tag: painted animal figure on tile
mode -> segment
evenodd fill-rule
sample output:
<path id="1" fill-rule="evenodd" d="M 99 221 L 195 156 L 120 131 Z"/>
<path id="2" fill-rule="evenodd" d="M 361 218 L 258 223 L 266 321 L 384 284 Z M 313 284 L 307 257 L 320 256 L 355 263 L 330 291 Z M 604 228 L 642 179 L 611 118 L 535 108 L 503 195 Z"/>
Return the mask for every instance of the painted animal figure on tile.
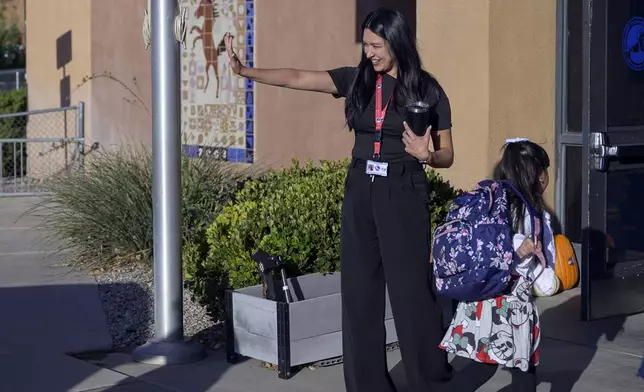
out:
<path id="1" fill-rule="evenodd" d="M 220 88 L 220 82 L 218 64 L 219 56 L 225 52 L 225 45 L 223 37 L 216 46 L 213 36 L 213 27 L 217 18 L 221 15 L 211 0 L 201 0 L 198 5 L 194 15 L 197 18 L 203 18 L 203 23 L 201 27 L 197 26 L 192 27 L 190 33 L 197 32 L 198 34 L 193 41 L 193 50 L 197 41 L 201 40 L 204 53 L 204 57 L 206 62 L 205 68 L 206 78 L 206 82 L 204 86 L 204 91 L 206 91 L 209 85 L 209 72 L 211 67 L 214 70 L 215 78 L 217 82 L 216 95 L 218 99 Z"/>

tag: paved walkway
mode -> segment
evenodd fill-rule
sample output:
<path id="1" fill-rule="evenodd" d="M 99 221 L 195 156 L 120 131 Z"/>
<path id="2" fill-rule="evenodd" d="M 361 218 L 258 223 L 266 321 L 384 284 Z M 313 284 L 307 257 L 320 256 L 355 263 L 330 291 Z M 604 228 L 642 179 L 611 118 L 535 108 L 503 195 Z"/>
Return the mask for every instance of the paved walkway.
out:
<path id="1" fill-rule="evenodd" d="M 344 392 L 341 365 L 315 370 L 305 369 L 289 381 L 279 380 L 275 371 L 262 368 L 258 361 L 248 360 L 233 366 L 227 364 L 221 351 L 211 353 L 206 360 L 190 365 L 158 367 L 133 363 L 128 353 L 109 353 L 111 343 L 94 279 L 84 274 L 72 273 L 60 263 L 60 258 L 47 255 L 43 246 L 38 245 L 33 227 L 37 219 L 29 218 L 13 223 L 34 199 L 0 198 L 0 392 L 53 392 L 76 391 L 143 392 L 179 391 L 186 392 Z M 644 315 L 589 324 L 578 323 L 579 305 L 578 291 L 571 291 L 540 303 L 544 333 L 539 391 L 621 392 L 644 391 L 644 381 L 635 377 L 644 349 Z M 405 379 L 398 351 L 388 354 L 393 376 L 401 392 L 405 391 Z M 501 371 L 480 391 L 499 391 L 510 382 L 508 373 Z M 100 352 L 84 356 L 82 361 L 65 353 Z"/>

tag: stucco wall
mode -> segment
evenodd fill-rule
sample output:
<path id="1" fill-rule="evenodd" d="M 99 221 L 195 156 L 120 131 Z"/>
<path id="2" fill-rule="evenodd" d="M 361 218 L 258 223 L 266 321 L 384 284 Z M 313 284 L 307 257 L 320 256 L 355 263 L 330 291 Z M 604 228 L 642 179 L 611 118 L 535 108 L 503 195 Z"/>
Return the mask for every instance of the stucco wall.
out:
<path id="1" fill-rule="evenodd" d="M 418 18 L 417 35 L 418 43 L 425 68 L 437 78 L 449 96 L 452 110 L 453 135 L 455 152 L 455 161 L 453 167 L 440 173 L 457 187 L 468 188 L 487 175 L 488 160 L 490 101 L 490 64 L 489 1 L 449 0 L 430 0 L 418 2 Z"/>
<path id="2" fill-rule="evenodd" d="M 151 110 L 151 88 L 150 51 L 145 52 L 140 31 L 146 0 L 116 0 L 109 2 L 91 2 L 87 0 L 64 0 L 44 6 L 34 0 L 27 0 L 31 26 L 28 49 L 29 62 L 28 69 L 30 84 L 29 99 L 30 108 L 37 109 L 60 106 L 60 80 L 63 71 L 56 69 L 55 39 L 69 30 L 72 34 L 72 61 L 64 68 L 71 79 L 70 105 L 83 100 L 86 104 L 86 135 L 89 143 L 98 142 L 104 148 L 126 143 L 151 143 L 151 121 L 143 105 Z M 357 63 L 361 48 L 355 41 L 355 3 L 339 0 L 320 2 L 313 0 L 275 0 L 270 3 L 257 1 L 255 31 L 260 32 L 255 39 L 255 66 L 323 69 Z M 278 166 L 290 164 L 292 158 L 331 159 L 349 156 L 353 136 L 344 127 L 342 100 L 319 94 L 292 91 L 257 85 L 255 103 L 256 161 L 263 165 Z M 138 98 L 133 97 L 127 87 L 138 95 L 141 102 L 133 104 Z M 316 15 L 316 18 L 302 18 L 302 15 Z M 94 78 L 83 83 L 86 76 Z M 104 77 L 105 72 L 115 79 Z"/>
<path id="3" fill-rule="evenodd" d="M 469 188 L 476 182 L 490 175 L 499 159 L 501 149 L 507 137 L 526 137 L 544 146 L 550 155 L 552 163 L 550 188 L 547 193 L 547 201 L 552 202 L 554 193 L 555 137 L 555 68 L 556 39 L 556 0 L 532 0 L 519 2 L 508 0 L 483 1 L 455 0 L 424 0 L 418 2 L 418 39 L 425 67 L 435 75 L 444 86 L 451 100 L 456 158 L 454 167 L 441 173 L 457 187 Z"/>
<path id="4" fill-rule="evenodd" d="M 355 2 L 344 0 L 278 0 L 260 1 L 256 2 L 256 66 L 265 68 L 282 67 L 323 70 L 358 63 L 361 48 L 355 39 Z M 292 158 L 305 159 L 336 159 L 349 156 L 353 142 L 353 135 L 346 129 L 343 109 L 344 99 L 335 99 L 329 95 L 277 88 L 256 84 L 256 145 L 258 162 L 275 166 L 289 165 Z"/>
<path id="5" fill-rule="evenodd" d="M 555 159 L 555 110 L 556 0 L 533 0 L 520 2 L 509 0 L 495 0 L 490 2 L 490 86 L 490 121 L 488 161 L 488 167 L 492 167 L 500 156 L 500 148 L 507 137 L 526 137 L 543 146 L 551 157 L 550 184 L 546 194 L 546 199 L 551 205 L 554 199 Z"/>
<path id="6" fill-rule="evenodd" d="M 145 51 L 142 33 L 143 11 L 147 6 L 147 0 L 111 0 L 107 1 L 92 1 L 91 10 L 91 75 L 104 75 L 107 71 L 112 77 L 101 76 L 91 81 L 91 106 L 87 108 L 91 115 L 91 122 L 88 122 L 88 136 L 93 142 L 97 141 L 105 148 L 112 148 L 125 144 L 151 144 L 152 137 L 151 126 L 151 66 L 150 62 L 151 48 Z"/>
<path id="7" fill-rule="evenodd" d="M 27 37 L 27 72 L 29 80 L 29 110 L 56 108 L 65 105 L 75 106 L 82 100 L 85 104 L 85 130 L 86 144 L 97 142 L 103 149 L 124 143 L 149 144 L 151 137 L 150 116 L 142 106 L 150 107 L 150 72 L 149 53 L 144 50 L 141 28 L 146 0 L 112 0 L 108 2 L 99 2 L 88 0 L 62 0 L 55 2 L 43 2 L 35 0 L 27 0 L 27 10 L 30 28 Z M 32 115 L 28 128 L 28 137 L 62 137 L 59 115 Z M 39 166 L 47 165 L 58 167 L 66 162 L 58 156 L 51 153 L 37 163 L 35 154 L 30 154 L 30 169 L 40 171 Z M 62 36 L 71 37 L 71 48 L 56 44 Z M 64 75 L 69 77 L 69 93 L 60 85 Z M 69 60 L 62 69 L 57 67 L 58 57 L 65 57 Z M 75 128 L 75 112 L 70 112 L 68 121 L 74 124 L 68 128 Z M 140 96 L 142 104 L 137 102 L 127 88 Z M 108 72 L 114 79 L 105 77 Z"/>
<path id="8" fill-rule="evenodd" d="M 91 72 L 91 31 L 90 24 L 91 0 L 58 0 L 53 2 L 34 0 L 28 0 L 26 5 L 30 28 L 27 37 L 28 41 L 26 46 L 27 60 L 27 72 L 29 80 L 29 109 L 41 109 L 59 107 L 61 102 L 61 93 L 60 84 L 64 74 L 69 76 L 71 88 L 70 100 L 72 105 L 76 104 L 80 101 L 90 102 L 89 85 L 76 88 L 81 83 L 83 78 Z M 57 40 L 67 33 L 71 33 L 71 61 L 62 69 L 57 68 Z"/>
<path id="9" fill-rule="evenodd" d="M 86 75 L 90 73 L 91 68 L 90 53 L 91 38 L 90 21 L 90 0 L 62 0 L 54 2 L 33 0 L 27 0 L 26 7 L 30 27 L 26 44 L 28 84 L 28 105 L 30 110 L 55 108 L 68 105 L 76 105 L 81 101 L 91 104 L 90 89 L 88 85 L 79 86 Z M 60 171 L 70 162 L 72 146 L 67 145 L 60 149 L 60 143 L 31 143 L 28 147 L 28 166 L 31 177 L 45 176 L 53 171 Z M 76 112 L 58 112 L 49 114 L 38 114 L 30 116 L 27 126 L 27 136 L 31 138 L 53 138 L 74 137 L 76 133 Z M 90 122 L 91 114 L 86 112 L 86 120 Z"/>
<path id="10" fill-rule="evenodd" d="M 444 86 L 451 100 L 456 161 L 453 167 L 441 173 L 457 187 L 468 188 L 492 172 L 506 137 L 525 136 L 543 144 L 551 155 L 554 167 L 555 59 L 555 0 L 530 0 L 519 5 L 511 1 L 424 0 L 417 3 L 417 37 L 425 66 Z M 144 105 L 150 109 L 150 51 L 144 51 L 140 29 L 146 0 L 114 0 L 110 2 L 91 2 L 87 0 L 61 0 L 54 3 L 27 0 L 27 13 L 31 27 L 27 44 L 30 109 L 59 106 L 59 85 L 63 71 L 56 68 L 56 38 L 68 31 L 72 32 L 72 61 L 64 68 L 73 88 L 86 76 L 107 72 L 138 94 Z M 254 66 L 259 67 L 286 67 L 321 70 L 358 63 L 361 47 L 356 41 L 356 1 L 336 0 L 255 0 Z M 343 115 L 343 102 L 327 95 L 288 90 L 256 84 L 254 100 L 254 135 L 255 163 L 277 167 L 290 164 L 292 158 L 317 160 L 343 158 L 350 154 L 354 136 L 346 130 Z M 104 147 L 128 142 L 150 144 L 151 125 L 148 113 L 138 105 L 125 101 L 134 99 L 118 81 L 98 78 L 73 91 L 70 97 L 71 105 L 81 100 L 87 103 L 86 122 L 89 142 L 99 141 Z M 547 196 L 550 201 L 555 189 L 551 186 Z"/>

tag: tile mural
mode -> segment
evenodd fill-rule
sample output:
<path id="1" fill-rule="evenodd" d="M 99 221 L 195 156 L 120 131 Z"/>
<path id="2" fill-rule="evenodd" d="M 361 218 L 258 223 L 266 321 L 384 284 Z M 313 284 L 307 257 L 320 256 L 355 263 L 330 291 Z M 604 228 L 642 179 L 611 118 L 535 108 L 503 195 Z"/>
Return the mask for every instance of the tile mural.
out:
<path id="1" fill-rule="evenodd" d="M 192 157 L 207 154 L 216 159 L 234 162 L 252 163 L 254 152 L 254 82 L 235 76 L 230 69 L 223 39 L 226 31 L 234 35 L 234 48 L 247 67 L 252 67 L 254 63 L 254 0 L 181 0 L 181 6 L 188 9 L 188 34 L 186 40 L 187 49 L 182 48 L 181 69 L 182 141 L 184 152 Z"/>

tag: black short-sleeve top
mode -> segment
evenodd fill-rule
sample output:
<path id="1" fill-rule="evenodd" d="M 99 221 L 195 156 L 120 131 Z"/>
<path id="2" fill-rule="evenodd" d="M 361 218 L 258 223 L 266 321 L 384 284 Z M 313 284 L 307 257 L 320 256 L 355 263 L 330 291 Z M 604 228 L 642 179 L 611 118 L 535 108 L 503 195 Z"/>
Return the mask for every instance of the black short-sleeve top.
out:
<path id="1" fill-rule="evenodd" d="M 399 108 L 391 103 L 387 110 L 382 129 L 381 161 L 389 162 L 412 161 L 416 159 L 408 154 L 402 141 L 402 136 L 404 129 L 403 125 L 405 108 Z M 373 158 L 373 152 L 375 125 L 375 93 L 366 109 L 361 116 L 356 119 L 354 128 L 355 140 L 352 156 L 359 159 L 366 160 Z M 451 110 L 448 97 L 440 85 L 436 82 L 434 97 L 430 102 L 430 123 L 433 131 L 451 129 Z M 327 71 L 331 77 L 338 92 L 335 98 L 346 97 L 351 86 L 357 67 L 342 67 Z M 397 82 L 396 78 L 385 74 L 383 78 L 383 105 L 391 95 Z"/>

